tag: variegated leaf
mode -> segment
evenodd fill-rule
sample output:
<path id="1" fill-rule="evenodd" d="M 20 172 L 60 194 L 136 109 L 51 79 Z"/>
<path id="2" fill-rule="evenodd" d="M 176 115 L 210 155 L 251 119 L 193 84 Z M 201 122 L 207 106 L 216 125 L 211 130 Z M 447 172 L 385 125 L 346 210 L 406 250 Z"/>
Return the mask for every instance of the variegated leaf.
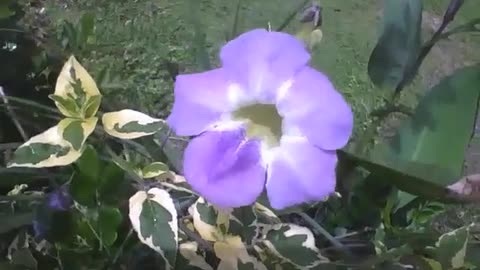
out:
<path id="1" fill-rule="evenodd" d="M 214 243 L 214 249 L 215 255 L 221 260 L 216 270 L 267 270 L 265 265 L 249 254 L 244 244 L 239 236 L 226 236 L 223 241 L 219 241 Z"/>
<path id="2" fill-rule="evenodd" d="M 179 244 L 179 252 L 180 256 L 178 256 L 177 260 L 176 269 L 183 270 L 213 270 L 213 267 L 208 264 L 205 259 L 205 255 L 198 248 L 198 243 L 193 241 L 190 241 Z"/>
<path id="3" fill-rule="evenodd" d="M 134 139 L 154 134 L 155 133 L 165 126 L 165 120 L 153 118 L 147 115 L 137 111 L 126 109 L 120 111 L 105 113 L 102 118 L 102 121 L 105 131 L 112 136 L 117 137 L 123 139 Z"/>
<path id="4" fill-rule="evenodd" d="M 229 234 L 236 235 L 240 236 L 245 243 L 249 245 L 252 244 L 253 240 L 258 236 L 259 232 L 259 228 L 257 222 L 257 216 L 255 210 L 253 206 L 247 206 L 243 207 L 234 208 L 231 214 L 229 224 L 229 228 L 228 230 Z"/>
<path id="5" fill-rule="evenodd" d="M 132 226 L 138 234 L 138 238 L 145 244 L 161 254 L 165 260 L 167 269 L 174 269 L 178 247 L 178 229 L 177 212 L 173 201 L 169 193 L 164 190 L 157 188 L 153 188 L 147 191 L 139 191 L 129 199 L 129 215 Z"/>
<path id="6" fill-rule="evenodd" d="M 167 165 L 161 162 L 154 162 L 146 166 L 142 169 L 142 174 L 143 178 L 152 178 L 167 174 L 169 173 L 169 169 Z"/>
<path id="7" fill-rule="evenodd" d="M 204 239 L 208 241 L 216 241 L 223 238 L 228 229 L 229 216 L 229 212 L 223 211 L 218 209 L 204 200 L 201 196 L 189 209 L 189 211 L 193 218 L 193 223 L 196 230 L 200 235 Z"/>
<path id="8" fill-rule="evenodd" d="M 101 95 L 94 80 L 77 60 L 72 55 L 64 65 L 57 79 L 54 95 L 51 96 L 60 112 L 67 117 L 93 117 L 99 108 Z M 68 105 L 73 101 L 76 106 Z M 77 111 L 72 111 L 75 107 Z M 86 116 L 86 111 L 88 111 L 88 115 Z"/>
<path id="9" fill-rule="evenodd" d="M 315 245 L 315 239 L 313 233 L 308 228 L 292 224 L 276 224 L 278 225 L 273 225 L 266 235 L 263 242 L 273 253 L 296 266 L 301 268 L 308 269 L 319 265 L 319 264 L 328 262 L 328 259 L 322 256 L 319 250 Z"/>
<path id="10" fill-rule="evenodd" d="M 267 224 L 274 223 L 280 223 L 281 221 L 278 217 L 272 210 L 265 206 L 257 202 L 254 206 L 256 212 L 259 220 L 259 223 Z"/>
<path id="11" fill-rule="evenodd" d="M 80 150 L 83 145 L 88 137 L 94 130 L 97 124 L 98 118 L 94 117 L 88 119 L 82 120 L 83 119 L 66 118 L 60 121 L 58 125 L 61 135 L 64 139 L 70 143 L 75 150 Z"/>
<path id="12" fill-rule="evenodd" d="M 435 252 L 437 261 L 440 262 L 444 269 L 458 269 L 464 266 L 468 240 L 469 240 L 469 234 L 470 224 L 469 226 L 465 226 L 444 234 L 440 236 L 436 244 Z"/>
<path id="13" fill-rule="evenodd" d="M 21 146 L 15 151 L 12 159 L 8 165 L 8 167 L 30 167 L 35 168 L 48 167 L 63 166 L 68 165 L 76 161 L 81 156 L 83 149 L 75 150 L 69 142 L 62 137 L 63 130 L 62 131 L 57 124 L 44 132 L 33 137 Z"/>

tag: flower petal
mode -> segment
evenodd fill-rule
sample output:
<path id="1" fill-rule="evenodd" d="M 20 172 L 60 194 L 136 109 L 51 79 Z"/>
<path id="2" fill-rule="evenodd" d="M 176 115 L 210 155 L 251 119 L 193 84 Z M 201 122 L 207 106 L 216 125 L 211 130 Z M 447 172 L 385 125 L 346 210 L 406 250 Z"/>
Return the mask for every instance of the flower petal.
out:
<path id="1" fill-rule="evenodd" d="M 280 32 L 270 32 L 263 29 L 256 29 L 240 35 L 235 39 L 229 42 L 221 49 L 220 56 L 223 67 L 228 72 L 231 79 L 239 83 L 248 91 L 250 96 L 254 96 L 258 101 L 266 103 L 274 103 L 278 88 L 286 81 L 292 78 L 296 72 L 307 64 L 310 59 L 310 55 L 301 41 L 288 34 Z"/>
<path id="2" fill-rule="evenodd" d="M 215 69 L 206 72 L 184 75 L 180 75 L 176 77 L 174 93 L 174 102 L 171 114 L 167 120 L 168 123 L 179 136 L 189 136 L 198 135 L 208 127 L 220 119 L 221 114 L 230 110 L 228 99 L 228 92 L 229 88 L 226 78 L 222 69 Z"/>
<path id="3" fill-rule="evenodd" d="M 334 192 L 336 183 L 335 166 L 336 168 L 337 159 L 335 151 L 326 151 L 312 145 L 304 138 L 296 137 L 282 137 L 281 146 L 273 157 L 269 166 L 266 187 L 267 193 L 271 206 L 276 209 L 281 209 L 307 202 L 321 200 Z"/>
<path id="4" fill-rule="evenodd" d="M 265 168 L 261 165 L 260 146 L 260 142 L 256 140 L 247 140 L 245 136 L 245 131 L 242 127 L 231 130 L 219 131 L 209 131 L 192 140 L 185 151 L 184 160 L 184 174 L 187 181 L 192 187 L 193 190 L 197 192 L 208 201 L 222 208 L 237 207 L 253 204 L 263 190 L 265 181 Z"/>
<path id="5" fill-rule="evenodd" d="M 285 118 L 286 122 L 292 124 L 315 145 L 325 150 L 335 150 L 341 148 L 347 144 L 353 129 L 353 114 L 350 107 L 339 92 L 334 87 L 328 78 L 322 73 L 311 68 L 307 67 L 296 75 L 291 86 L 277 103 L 277 108 L 280 114 Z"/>

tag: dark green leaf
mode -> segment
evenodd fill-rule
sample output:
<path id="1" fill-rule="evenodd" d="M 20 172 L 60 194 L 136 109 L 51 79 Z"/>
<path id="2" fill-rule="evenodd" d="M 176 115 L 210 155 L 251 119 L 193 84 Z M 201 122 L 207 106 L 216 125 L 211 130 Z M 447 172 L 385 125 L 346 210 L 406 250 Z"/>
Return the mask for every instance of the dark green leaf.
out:
<path id="1" fill-rule="evenodd" d="M 395 0 L 384 0 L 384 15 L 383 30 L 378 42 L 370 57 L 368 65 L 368 73 L 374 84 L 380 87 L 385 87 L 396 88 L 413 67 L 418 56 L 421 44 L 421 38 L 422 6 L 423 1 L 413 0 L 405 0 L 401 1 Z M 411 79 L 406 77 L 407 81 Z"/>
<path id="2" fill-rule="evenodd" d="M 452 184 L 463 175 L 465 153 L 473 133 L 474 129 L 480 91 L 478 89 L 480 82 L 480 65 L 460 69 L 452 75 L 442 80 L 439 84 L 432 88 L 420 102 L 413 116 L 403 124 L 394 138 L 389 144 L 379 145 L 374 151 L 375 155 L 384 156 L 393 163 L 399 163 L 412 162 L 433 165 L 431 173 L 426 166 L 424 169 L 416 168 L 423 170 L 423 179 L 430 180 L 438 185 L 445 186 Z M 414 168 L 403 167 L 402 172 L 419 176 Z M 414 196 L 403 196 L 401 204 L 405 205 L 417 197 Z M 414 190 L 409 192 L 418 195 Z M 442 176 L 443 171 L 449 173 Z"/>
<path id="3" fill-rule="evenodd" d="M 122 220 L 122 216 L 118 208 L 108 207 L 102 207 L 98 210 L 98 214 L 97 227 L 98 233 L 104 245 L 109 246 L 113 245 L 117 238 L 117 231 L 120 224 Z"/>

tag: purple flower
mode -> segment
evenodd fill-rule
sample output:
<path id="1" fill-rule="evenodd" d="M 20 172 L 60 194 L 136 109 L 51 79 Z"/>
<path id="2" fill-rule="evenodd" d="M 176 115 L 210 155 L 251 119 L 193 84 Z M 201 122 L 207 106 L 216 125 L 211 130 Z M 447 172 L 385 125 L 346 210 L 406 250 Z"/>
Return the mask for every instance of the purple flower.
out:
<path id="1" fill-rule="evenodd" d="M 47 198 L 47 204 L 50 209 L 55 210 L 68 210 L 70 207 L 72 203 L 72 199 L 69 193 L 68 192 L 68 187 L 64 185 L 50 193 Z"/>
<path id="2" fill-rule="evenodd" d="M 226 44 L 220 51 L 221 68 L 195 74 L 180 75 L 176 78 L 174 103 L 172 111 L 167 121 L 179 136 L 196 136 L 187 147 L 184 157 L 184 175 L 193 189 L 210 202 L 220 207 L 238 207 L 253 204 L 265 188 L 272 208 L 280 209 L 306 202 L 322 200 L 333 192 L 336 184 L 335 169 L 337 161 L 336 150 L 346 145 L 353 129 L 353 116 L 350 107 L 325 75 L 308 66 L 310 56 L 303 44 L 292 36 L 284 33 L 256 29 L 243 34 Z"/>

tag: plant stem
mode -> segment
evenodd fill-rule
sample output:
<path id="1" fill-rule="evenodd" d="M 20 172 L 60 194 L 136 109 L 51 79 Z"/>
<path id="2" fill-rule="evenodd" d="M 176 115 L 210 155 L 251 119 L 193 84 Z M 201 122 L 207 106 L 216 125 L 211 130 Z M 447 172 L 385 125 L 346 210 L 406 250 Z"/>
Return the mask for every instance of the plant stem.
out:
<path id="1" fill-rule="evenodd" d="M 345 253 L 350 254 L 349 250 L 345 248 L 345 246 L 335 238 L 319 224 L 312 218 L 307 214 L 299 211 L 298 215 L 299 215 L 316 231 L 322 235 L 336 248 L 340 250 Z"/>

